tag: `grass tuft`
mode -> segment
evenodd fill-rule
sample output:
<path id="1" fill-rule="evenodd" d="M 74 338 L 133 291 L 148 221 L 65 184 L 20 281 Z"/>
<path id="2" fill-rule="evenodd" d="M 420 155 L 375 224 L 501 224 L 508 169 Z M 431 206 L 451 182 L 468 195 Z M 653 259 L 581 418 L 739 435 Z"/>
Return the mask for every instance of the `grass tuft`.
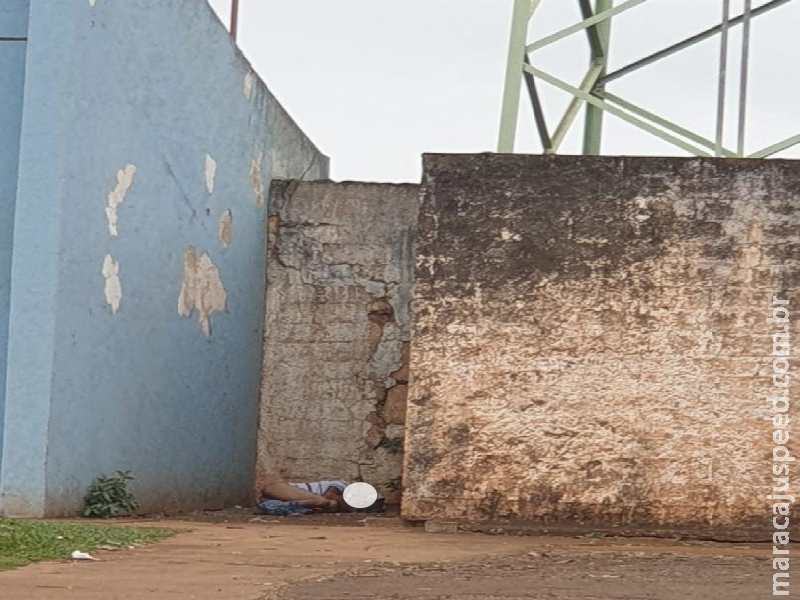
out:
<path id="1" fill-rule="evenodd" d="M 20 567 L 36 561 L 68 559 L 74 550 L 78 550 L 90 553 L 98 549 L 126 548 L 155 542 L 174 535 L 178 531 L 160 528 L 128 527 L 119 526 L 18 520 L 0 518 L 0 571 Z"/>

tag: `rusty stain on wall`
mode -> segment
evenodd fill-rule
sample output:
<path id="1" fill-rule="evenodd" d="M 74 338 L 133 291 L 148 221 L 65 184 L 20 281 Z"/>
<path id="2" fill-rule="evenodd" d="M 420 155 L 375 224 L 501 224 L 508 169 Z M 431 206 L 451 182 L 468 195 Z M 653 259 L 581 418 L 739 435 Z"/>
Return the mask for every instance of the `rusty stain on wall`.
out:
<path id="1" fill-rule="evenodd" d="M 119 275 L 119 265 L 109 253 L 103 261 L 101 272 L 105 280 L 104 292 L 106 301 L 111 308 L 112 314 L 116 313 L 120 306 L 122 298 L 122 290 L 121 281 Z"/>
<path id="2" fill-rule="evenodd" d="M 258 463 L 259 476 L 268 472 L 299 479 L 331 477 L 368 480 L 390 498 L 396 496 L 395 484 L 399 482 L 408 374 L 408 345 L 411 337 L 409 305 L 413 273 L 412 247 L 418 204 L 418 186 L 377 184 L 281 181 L 272 185 L 269 207 L 267 298 Z M 314 444 L 297 444 L 301 440 L 314 439 Z"/>
<path id="3" fill-rule="evenodd" d="M 774 294 L 800 302 L 800 165 L 795 161 L 739 161 L 667 158 L 552 157 L 508 155 L 452 156 L 426 156 L 417 257 L 411 371 L 413 376 L 408 405 L 403 514 L 410 519 L 523 519 L 541 523 L 764 527 L 764 492 L 770 476 L 772 434 L 763 400 L 770 392 L 770 333 L 763 320 Z"/>
<path id="4" fill-rule="evenodd" d="M 184 270 L 177 305 L 178 314 L 186 318 L 196 310 L 199 328 L 209 338 L 211 334 L 211 327 L 210 318 L 213 312 L 226 310 L 227 292 L 221 280 L 219 271 L 208 254 L 204 253 L 198 258 L 194 247 L 189 245 L 184 255 Z"/>
<path id="5" fill-rule="evenodd" d="M 108 195 L 107 202 L 107 206 L 105 210 L 108 224 L 109 235 L 114 236 L 118 236 L 118 231 L 117 227 L 118 219 L 118 207 L 121 205 L 133 183 L 134 176 L 137 169 L 135 165 L 128 164 L 117 172 L 116 177 L 116 184 L 114 188 Z"/>
<path id="6" fill-rule="evenodd" d="M 232 242 L 233 231 L 232 214 L 230 209 L 225 209 L 220 217 L 218 228 L 218 237 L 223 247 L 228 247 Z"/>
<path id="7" fill-rule="evenodd" d="M 207 154 L 205 156 L 205 180 L 207 191 L 212 194 L 214 190 L 216 171 L 217 173 L 217 162 L 211 155 Z"/>

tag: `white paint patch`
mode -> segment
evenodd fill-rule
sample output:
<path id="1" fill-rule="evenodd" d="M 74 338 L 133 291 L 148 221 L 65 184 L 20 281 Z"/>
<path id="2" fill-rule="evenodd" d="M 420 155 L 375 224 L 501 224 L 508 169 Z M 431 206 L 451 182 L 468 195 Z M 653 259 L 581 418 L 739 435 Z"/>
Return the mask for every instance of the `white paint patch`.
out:
<path id="1" fill-rule="evenodd" d="M 116 313 L 120 306 L 122 298 L 122 292 L 121 281 L 119 277 L 119 265 L 109 253 L 103 261 L 102 270 L 102 274 L 105 279 L 105 286 L 104 291 L 106 301 L 111 308 L 112 314 Z"/>
<path id="2" fill-rule="evenodd" d="M 127 164 L 124 168 L 119 170 L 116 176 L 117 182 L 115 187 L 108 195 L 108 203 L 105 211 L 107 216 L 109 235 L 114 236 L 118 236 L 118 231 L 117 227 L 118 219 L 117 209 L 123 202 L 129 190 L 133 183 L 133 179 L 137 168 L 135 165 Z"/>
<path id="3" fill-rule="evenodd" d="M 195 248 L 191 246 L 186 249 L 184 260 L 184 270 L 177 305 L 178 314 L 184 317 L 190 316 L 194 310 L 198 312 L 198 325 L 205 336 L 210 337 L 211 333 L 210 316 L 215 311 L 225 311 L 227 303 L 227 293 L 221 280 L 218 269 L 207 253 L 203 253 L 198 260 Z"/>
<path id="4" fill-rule="evenodd" d="M 503 241 L 519 241 L 523 238 L 517 233 L 515 233 L 505 228 L 500 231 L 500 239 Z"/>
<path id="5" fill-rule="evenodd" d="M 359 509 L 367 508 L 376 502 L 378 498 L 377 490 L 370 484 L 363 482 L 356 482 L 348 486 L 343 493 L 343 498 L 348 505 L 354 508 Z"/>
<path id="6" fill-rule="evenodd" d="M 243 84 L 243 92 L 246 98 L 249 100 L 251 99 L 255 80 L 255 76 L 252 72 L 248 72 L 244 77 Z"/>
<path id="7" fill-rule="evenodd" d="M 213 193 L 214 190 L 215 178 L 217 170 L 217 163 L 214 158 L 210 155 L 206 153 L 205 166 L 205 180 L 207 189 L 209 193 Z"/>
<path id="8" fill-rule="evenodd" d="M 96 5 L 96 0 L 89 0 L 89 4 L 92 8 L 93 7 Z"/>
<path id="9" fill-rule="evenodd" d="M 264 157 L 263 150 L 252 160 L 250 173 L 251 185 L 254 191 L 255 197 L 255 202 L 257 206 L 262 206 L 264 201 L 264 189 L 262 175 L 262 164 Z"/>
<path id="10" fill-rule="evenodd" d="M 218 228 L 218 237 L 224 248 L 227 247 L 232 243 L 232 214 L 230 209 L 226 209 L 221 215 Z"/>

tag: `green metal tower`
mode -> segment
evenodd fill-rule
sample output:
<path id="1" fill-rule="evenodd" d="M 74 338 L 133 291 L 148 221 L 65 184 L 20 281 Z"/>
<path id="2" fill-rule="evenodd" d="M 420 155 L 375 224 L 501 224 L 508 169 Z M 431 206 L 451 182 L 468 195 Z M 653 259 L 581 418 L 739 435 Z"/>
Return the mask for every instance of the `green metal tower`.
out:
<path id="1" fill-rule="evenodd" d="M 528 42 L 528 28 L 543 0 L 514 0 L 508 59 L 498 147 L 499 152 L 509 153 L 514 151 L 520 100 L 524 83 L 533 112 L 536 128 L 545 153 L 557 153 L 585 104 L 583 154 L 600 155 L 604 113 L 611 114 L 694 155 L 705 156 L 763 158 L 771 156 L 800 143 L 800 133 L 755 151 L 745 152 L 745 134 L 748 80 L 750 57 L 750 26 L 753 19 L 794 0 L 772 0 L 753 9 L 753 0 L 744 0 L 743 13 L 732 17 L 730 0 L 721 0 L 721 23 L 608 73 L 608 57 L 614 18 L 624 12 L 633 10 L 652 0 L 626 0 L 615 6 L 614 0 L 577 0 L 582 16 L 581 21 L 532 42 Z M 608 91 L 610 83 L 714 36 L 720 38 L 715 140 L 711 140 Z M 578 85 L 573 85 L 537 67 L 531 57 L 536 51 L 576 34 L 585 34 L 589 45 L 591 60 L 585 76 Z M 731 28 L 743 26 L 738 96 L 737 148 L 731 149 L 723 145 L 726 117 L 726 87 L 728 74 L 729 34 Z M 552 134 L 545 119 L 537 87 L 540 83 L 549 84 L 571 96 L 571 102 Z"/>

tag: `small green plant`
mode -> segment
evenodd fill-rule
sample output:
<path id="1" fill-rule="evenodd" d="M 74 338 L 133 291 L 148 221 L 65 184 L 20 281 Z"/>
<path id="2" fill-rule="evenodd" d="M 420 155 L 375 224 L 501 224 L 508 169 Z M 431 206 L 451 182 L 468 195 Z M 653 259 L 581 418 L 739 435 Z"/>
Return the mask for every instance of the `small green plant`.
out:
<path id="1" fill-rule="evenodd" d="M 403 439 L 400 437 L 395 437 L 391 438 L 387 437 L 383 437 L 379 443 L 377 447 L 383 448 L 391 454 L 397 454 L 403 451 Z"/>
<path id="2" fill-rule="evenodd" d="M 84 517 L 106 518 L 132 512 L 138 508 L 138 504 L 134 496 L 128 489 L 128 484 L 134 480 L 129 471 L 117 471 L 117 475 L 112 477 L 102 476 L 96 478 L 89 488 L 84 500 L 85 508 L 83 513 Z"/>
<path id="3" fill-rule="evenodd" d="M 401 491 L 402 485 L 402 481 L 401 477 L 396 477 L 387 482 L 386 482 L 385 486 L 387 490 L 393 493 Z"/>

